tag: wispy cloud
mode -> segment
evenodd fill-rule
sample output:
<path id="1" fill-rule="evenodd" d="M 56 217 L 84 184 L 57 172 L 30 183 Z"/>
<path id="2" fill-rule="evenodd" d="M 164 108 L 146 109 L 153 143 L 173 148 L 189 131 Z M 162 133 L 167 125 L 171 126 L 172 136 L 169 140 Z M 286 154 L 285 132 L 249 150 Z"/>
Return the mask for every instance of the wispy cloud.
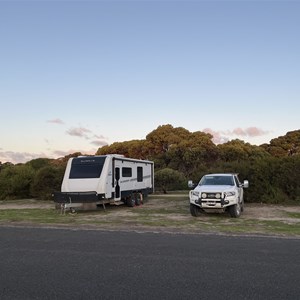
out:
<path id="1" fill-rule="evenodd" d="M 59 150 L 55 150 L 51 152 L 57 157 L 63 157 L 69 154 L 77 152 L 77 151 L 74 150 L 73 152 Z"/>
<path id="2" fill-rule="evenodd" d="M 222 131 L 215 131 L 211 128 L 207 128 L 203 129 L 203 132 L 209 133 L 213 135 L 213 142 L 217 144 L 224 143 L 230 140 L 230 137 L 238 137 L 236 138 L 244 137 L 242 138 L 248 137 L 252 137 L 250 138 L 266 135 L 270 133 L 269 131 L 266 131 L 256 127 L 250 127 L 242 129 L 238 127 L 232 130 Z"/>
<path id="3" fill-rule="evenodd" d="M 215 144 L 220 144 L 225 143 L 229 141 L 229 138 L 225 136 L 224 135 L 221 131 L 215 131 L 210 128 L 206 128 L 202 130 L 204 131 L 202 132 L 209 133 L 213 136 L 213 139 L 212 139 Z"/>
<path id="4" fill-rule="evenodd" d="M 236 128 L 230 133 L 229 131 L 229 134 L 238 136 L 249 137 L 256 137 L 265 135 L 269 133 L 269 131 L 265 131 L 259 128 L 255 127 L 249 127 L 244 129 L 240 128 Z"/>
<path id="5" fill-rule="evenodd" d="M 102 135 L 96 135 L 95 133 L 94 137 L 97 139 L 105 139 L 107 138 Z"/>
<path id="6" fill-rule="evenodd" d="M 83 127 L 73 127 L 66 131 L 66 133 L 72 136 L 83 137 L 87 139 L 89 139 L 90 138 L 88 134 L 92 132 L 88 129 Z"/>
<path id="7" fill-rule="evenodd" d="M 84 138 L 87 140 L 91 140 L 90 144 L 94 145 L 95 146 L 100 147 L 108 144 L 105 137 L 102 135 L 95 134 L 90 130 L 86 128 L 82 127 L 73 127 L 66 131 L 67 134 L 71 136 L 75 136 L 80 138 Z"/>
<path id="8" fill-rule="evenodd" d="M 38 158 L 51 158 L 56 159 L 76 152 L 80 152 L 87 155 L 93 155 L 97 152 L 98 148 L 104 146 L 108 144 L 106 137 L 100 134 L 96 134 L 89 129 L 81 126 L 77 127 L 70 127 L 65 133 L 71 136 L 83 138 L 89 141 L 82 143 L 82 149 L 74 149 L 64 150 L 54 149 L 50 147 L 51 141 L 45 137 L 44 141 L 47 146 L 45 150 L 47 154 L 41 152 L 39 153 L 22 152 L 6 151 L 2 148 L 0 148 L 0 162 L 4 163 L 6 162 L 10 162 L 14 164 L 20 163 L 24 163 L 31 160 Z M 57 119 L 53 119 L 46 122 L 57 124 L 64 124 L 63 120 Z M 88 149 L 83 149 L 86 147 Z"/>
<path id="9" fill-rule="evenodd" d="M 67 156 L 67 155 L 72 154 L 78 152 L 82 153 L 84 155 L 93 155 L 95 154 L 97 150 L 95 149 L 86 150 L 80 149 L 69 149 L 68 151 L 56 150 L 52 151 L 53 155 L 55 158 Z"/>
<path id="10" fill-rule="evenodd" d="M 47 123 L 52 123 L 61 125 L 65 124 L 61 119 L 57 118 L 55 119 L 47 120 Z"/>
<path id="11" fill-rule="evenodd" d="M 36 153 L 22 152 L 4 151 L 2 152 L 0 152 L 0 160 L 2 163 L 6 162 L 10 162 L 14 164 L 19 163 L 24 163 L 31 160 L 39 158 L 44 158 L 48 156 L 43 153 Z"/>
<path id="12" fill-rule="evenodd" d="M 99 147 L 104 146 L 108 144 L 106 141 L 100 140 L 93 140 L 95 141 L 91 141 L 91 144 Z"/>
<path id="13" fill-rule="evenodd" d="M 97 146 L 97 147 L 101 147 L 106 145 L 109 143 L 105 140 L 107 139 L 102 135 L 97 135 L 95 134 L 93 138 L 95 139 L 91 141 L 91 144 Z"/>

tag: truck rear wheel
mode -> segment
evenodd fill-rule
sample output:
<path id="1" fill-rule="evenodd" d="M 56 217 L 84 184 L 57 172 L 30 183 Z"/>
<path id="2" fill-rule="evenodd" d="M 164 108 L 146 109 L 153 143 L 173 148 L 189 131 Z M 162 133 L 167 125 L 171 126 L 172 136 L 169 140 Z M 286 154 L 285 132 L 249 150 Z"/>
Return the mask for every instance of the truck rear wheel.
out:
<path id="1" fill-rule="evenodd" d="M 201 213 L 201 209 L 197 206 L 192 204 L 190 204 L 190 211 L 191 215 L 195 217 L 199 217 Z"/>
<path id="2" fill-rule="evenodd" d="M 238 218 L 241 214 L 241 204 L 238 202 L 237 204 L 233 205 L 228 208 L 230 216 L 233 218 Z"/>

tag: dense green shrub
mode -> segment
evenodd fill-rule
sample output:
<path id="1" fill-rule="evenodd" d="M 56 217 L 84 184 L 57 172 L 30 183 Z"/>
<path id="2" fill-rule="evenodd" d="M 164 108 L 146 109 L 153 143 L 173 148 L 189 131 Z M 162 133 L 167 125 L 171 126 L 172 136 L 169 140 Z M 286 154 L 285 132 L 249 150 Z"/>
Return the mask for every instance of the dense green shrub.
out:
<path id="1" fill-rule="evenodd" d="M 33 180 L 35 172 L 31 166 L 23 165 L 11 165 L 3 169 L 0 174 L 0 199 L 10 199 L 27 198 L 31 197 L 30 190 L 30 186 Z"/>
<path id="2" fill-rule="evenodd" d="M 31 186 L 31 194 L 35 197 L 39 199 L 41 199 L 48 200 L 52 198 L 52 193 L 55 191 L 60 191 L 61 184 L 63 177 L 64 173 L 64 169 L 60 167 L 50 166 L 46 166 L 37 171 Z"/>
<path id="3" fill-rule="evenodd" d="M 187 181 L 184 175 L 180 172 L 169 168 L 165 168 L 160 170 L 155 173 L 155 189 L 158 190 L 162 191 L 167 194 L 167 191 L 177 190 L 186 189 L 187 185 Z"/>

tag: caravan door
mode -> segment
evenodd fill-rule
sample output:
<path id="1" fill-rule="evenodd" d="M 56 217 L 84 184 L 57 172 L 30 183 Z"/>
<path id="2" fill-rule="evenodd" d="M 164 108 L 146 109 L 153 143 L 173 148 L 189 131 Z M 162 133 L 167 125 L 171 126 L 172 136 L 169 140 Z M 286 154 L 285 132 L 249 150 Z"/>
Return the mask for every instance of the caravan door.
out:
<path id="1" fill-rule="evenodd" d="M 115 195 L 114 199 L 116 200 L 120 200 L 121 198 L 120 181 L 120 167 L 116 166 L 115 167 Z"/>

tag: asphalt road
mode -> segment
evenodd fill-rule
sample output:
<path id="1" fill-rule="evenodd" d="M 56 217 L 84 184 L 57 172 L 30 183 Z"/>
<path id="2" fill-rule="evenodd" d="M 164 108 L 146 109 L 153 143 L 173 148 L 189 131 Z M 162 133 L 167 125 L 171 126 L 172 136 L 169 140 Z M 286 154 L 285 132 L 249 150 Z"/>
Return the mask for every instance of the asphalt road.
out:
<path id="1" fill-rule="evenodd" d="M 293 239 L 262 237 L 241 237 L 210 235 L 122 232 L 87 230 L 0 227 L 0 300 L 38 299 L 173 299 L 300 299 L 300 239 Z"/>

